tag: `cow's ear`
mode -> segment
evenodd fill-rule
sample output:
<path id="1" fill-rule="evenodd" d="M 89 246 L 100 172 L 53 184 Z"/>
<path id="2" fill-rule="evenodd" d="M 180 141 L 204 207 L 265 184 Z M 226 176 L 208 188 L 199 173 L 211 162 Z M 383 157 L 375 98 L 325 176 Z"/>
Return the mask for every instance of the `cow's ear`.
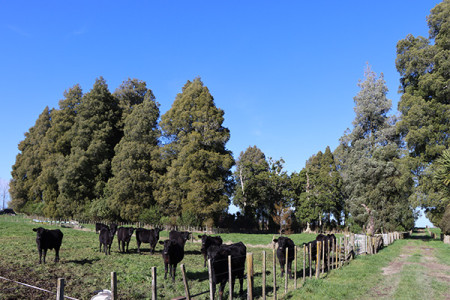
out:
<path id="1" fill-rule="evenodd" d="M 273 242 L 276 243 L 278 242 L 278 239 L 274 239 Z"/>
<path id="2" fill-rule="evenodd" d="M 35 232 L 37 232 L 38 228 L 33 228 L 32 230 Z"/>
<path id="3" fill-rule="evenodd" d="M 159 244 L 164 245 L 164 241 L 159 241 Z"/>

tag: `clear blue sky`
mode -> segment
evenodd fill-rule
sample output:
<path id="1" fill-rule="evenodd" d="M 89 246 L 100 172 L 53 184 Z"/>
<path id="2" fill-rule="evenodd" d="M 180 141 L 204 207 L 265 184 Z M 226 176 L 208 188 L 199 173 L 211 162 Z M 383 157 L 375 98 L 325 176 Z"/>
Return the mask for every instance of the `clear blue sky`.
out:
<path id="1" fill-rule="evenodd" d="M 65 90 L 79 83 L 85 92 L 89 91 L 97 77 L 104 76 L 112 93 L 126 78 L 136 78 L 146 81 L 161 105 L 162 115 L 170 108 L 176 95 L 187 80 L 200 76 L 214 97 L 217 106 L 225 111 L 225 126 L 231 130 L 231 139 L 227 145 L 236 157 L 249 146 L 257 145 L 267 156 L 284 159 L 287 172 L 300 171 L 309 157 L 328 146 L 333 150 L 354 117 L 353 98 L 358 92 L 357 81 L 362 78 L 367 61 L 376 73 L 383 72 L 390 91 L 388 96 L 393 102 L 393 114 L 397 111 L 399 76 L 395 68 L 396 43 L 408 34 L 428 36 L 426 17 L 438 1 L 409 0 L 383 1 L 120 1 L 10 1 L 0 0 L 0 116 L 1 136 L 0 159 L 0 179 L 9 180 L 12 165 L 18 152 L 17 145 L 45 107 L 56 108 Z"/>

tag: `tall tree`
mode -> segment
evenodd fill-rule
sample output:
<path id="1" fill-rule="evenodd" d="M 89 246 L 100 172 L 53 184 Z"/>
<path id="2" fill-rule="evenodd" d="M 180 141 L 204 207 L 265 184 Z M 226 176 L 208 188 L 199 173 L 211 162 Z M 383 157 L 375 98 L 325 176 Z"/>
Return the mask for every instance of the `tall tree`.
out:
<path id="1" fill-rule="evenodd" d="M 290 206 L 288 199 L 290 199 L 289 188 L 289 177 L 283 169 L 284 159 L 276 160 L 276 161 L 271 158 L 266 159 L 265 155 L 258 147 L 255 146 L 246 148 L 246 151 L 241 153 L 237 162 L 237 167 L 234 176 L 237 186 L 233 198 L 233 203 L 241 209 L 243 215 L 249 222 L 249 227 L 254 227 L 258 224 L 261 225 L 259 229 L 273 228 L 280 223 Z"/>
<path id="2" fill-rule="evenodd" d="M 409 166 L 417 177 L 418 187 L 416 191 L 415 204 L 427 209 L 429 218 L 435 220 L 437 226 L 445 208 L 438 205 L 441 201 L 439 193 L 435 193 L 435 187 L 432 182 L 431 165 L 444 149 L 449 148 L 450 114 L 450 58 L 449 54 L 450 44 L 450 0 L 445 0 L 431 10 L 431 14 L 427 17 L 429 29 L 429 39 L 420 36 L 416 37 L 410 34 L 404 39 L 399 41 L 397 45 L 397 52 L 396 67 L 401 76 L 400 83 L 401 100 L 399 101 L 398 108 L 401 113 L 401 119 L 398 123 L 398 130 L 405 138 L 410 154 Z"/>
<path id="3" fill-rule="evenodd" d="M 354 99 L 356 116 L 353 122 L 353 129 L 342 137 L 340 146 L 335 153 L 340 163 L 339 169 L 342 175 L 344 183 L 344 189 L 347 196 L 347 206 L 351 217 L 356 224 L 362 227 L 365 225 L 369 234 L 382 229 L 392 230 L 399 229 L 410 229 L 414 224 L 414 218 L 412 209 L 409 204 L 408 199 L 413 182 L 408 172 L 404 172 L 400 160 L 404 154 L 401 149 L 401 141 L 395 130 L 395 118 L 387 116 L 391 106 L 391 101 L 386 98 L 387 90 L 382 73 L 378 79 L 374 72 L 367 68 L 365 75 L 365 80 L 359 83 L 360 91 Z"/>
<path id="4" fill-rule="evenodd" d="M 188 81 L 182 89 L 182 93 L 178 94 L 170 110 L 162 116 L 161 127 L 168 143 L 164 148 L 164 157 L 168 163 L 167 171 L 159 185 L 158 194 L 158 201 L 167 214 L 178 215 L 182 212 L 196 215 L 198 219 L 212 223 L 214 218 L 222 212 L 227 209 L 233 186 L 230 169 L 235 163 L 230 151 L 225 146 L 231 136 L 228 129 L 222 126 L 224 119 L 224 112 L 215 106 L 214 100 L 208 89 L 198 77 L 192 81 Z"/>
<path id="5" fill-rule="evenodd" d="M 305 168 L 301 174 L 305 177 L 304 181 L 305 187 L 297 197 L 297 215 L 301 221 L 309 223 L 313 222 L 320 226 L 326 221 L 330 224 L 332 215 L 339 225 L 344 208 L 344 199 L 342 191 L 342 177 L 338 172 L 334 161 L 334 157 L 329 147 L 327 147 L 324 154 L 320 151 L 306 162 Z"/>
<path id="6" fill-rule="evenodd" d="M 71 149 L 71 141 L 73 138 L 73 132 L 72 127 L 75 121 L 76 113 L 82 98 L 82 91 L 80 85 L 76 85 L 64 92 L 64 99 L 59 101 L 59 109 L 52 109 L 50 116 L 50 127 L 43 140 L 40 148 L 42 164 L 42 171 L 37 180 L 42 191 L 42 195 L 45 205 L 43 212 L 47 217 L 61 217 L 64 215 L 60 210 L 57 201 L 59 194 L 59 190 L 58 181 L 62 179 L 65 159 L 70 153 Z"/>
<path id="7" fill-rule="evenodd" d="M 127 116 L 133 111 L 135 107 L 143 102 L 146 96 L 151 100 L 155 101 L 155 97 L 151 89 L 148 89 L 146 82 L 138 79 L 131 79 L 129 78 L 120 85 L 113 94 L 118 100 L 118 102 L 121 112 L 121 120 L 118 127 L 122 130 L 124 126 L 124 122 Z"/>
<path id="8" fill-rule="evenodd" d="M 157 126 L 160 113 L 159 108 L 150 89 L 146 92 L 141 94 L 145 99 L 134 101 L 131 111 L 124 120 L 124 136 L 115 148 L 115 155 L 112 161 L 112 172 L 113 176 L 108 182 L 106 190 L 107 205 L 112 209 L 110 210 L 124 220 L 131 221 L 138 221 L 141 213 L 145 210 L 156 204 L 153 194 L 156 187 L 156 182 L 161 171 L 158 140 L 160 136 L 160 131 Z M 101 208 L 96 214 L 101 215 Z"/>
<path id="9" fill-rule="evenodd" d="M 40 151 L 41 144 L 50 126 L 50 109 L 46 107 L 37 120 L 35 124 L 25 135 L 25 139 L 19 143 L 18 147 L 20 152 L 16 157 L 16 161 L 12 168 L 12 179 L 10 183 L 11 207 L 19 212 L 23 212 L 40 214 L 43 207 L 42 193 L 37 181 L 37 179 L 42 170 L 42 162 L 41 158 L 42 154 Z"/>
<path id="10" fill-rule="evenodd" d="M 240 208 L 243 214 L 248 217 L 251 216 L 257 219 L 261 218 L 263 214 L 267 217 L 269 215 L 269 211 L 267 211 L 267 201 L 266 196 L 268 193 L 268 187 L 263 180 L 265 176 L 264 173 L 269 172 L 269 165 L 263 152 L 258 147 L 254 146 L 252 147 L 248 147 L 245 152 L 241 152 L 236 163 L 236 169 L 234 173 L 234 178 L 236 183 L 236 187 L 233 199 L 233 203 Z"/>
<path id="11" fill-rule="evenodd" d="M 114 153 L 114 147 L 117 143 L 120 135 L 117 126 L 120 115 L 117 100 L 109 91 L 105 81 L 101 76 L 95 83 L 91 91 L 84 95 L 78 109 L 73 128 L 73 139 L 71 143 L 71 152 L 65 163 L 63 178 L 58 182 L 61 192 L 57 200 L 66 216 L 86 217 L 89 213 L 89 208 L 92 202 L 101 198 L 106 184 L 111 175 L 111 163 Z"/>

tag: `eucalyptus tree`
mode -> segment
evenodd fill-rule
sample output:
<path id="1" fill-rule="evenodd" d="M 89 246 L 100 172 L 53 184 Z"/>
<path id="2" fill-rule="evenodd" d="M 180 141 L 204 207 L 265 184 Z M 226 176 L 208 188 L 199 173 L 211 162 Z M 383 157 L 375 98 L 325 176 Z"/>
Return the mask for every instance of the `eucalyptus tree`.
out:
<path id="1" fill-rule="evenodd" d="M 208 89 L 198 77 L 192 81 L 188 81 L 183 87 L 182 92 L 178 94 L 172 106 L 162 117 L 160 124 L 164 137 L 165 142 L 162 155 L 166 165 L 166 172 L 159 182 L 158 186 L 157 199 L 160 206 L 164 211 L 166 215 L 179 216 L 186 214 L 196 215 L 197 219 L 213 224 L 214 218 L 227 209 L 233 188 L 233 182 L 230 169 L 235 163 L 230 151 L 226 149 L 226 144 L 231 136 L 228 129 L 222 126 L 224 119 L 224 111 L 216 107 L 214 100 Z"/>
<path id="2" fill-rule="evenodd" d="M 411 192 L 413 182 L 409 172 L 404 170 L 401 160 L 404 155 L 401 138 L 396 132 L 395 125 L 395 117 L 388 116 L 391 106 L 391 101 L 386 97 L 387 89 L 382 73 L 378 78 L 374 72 L 367 68 L 365 75 L 365 80 L 359 83 L 360 91 L 354 99 L 356 116 L 353 122 L 353 129 L 349 131 L 341 138 L 339 147 L 335 152 L 344 184 L 344 193 L 348 197 L 346 203 L 350 216 L 354 223 L 362 227 L 366 226 L 368 234 L 372 234 L 376 231 L 381 230 L 409 229 L 414 226 L 414 217 L 413 210 L 409 203 L 408 198 Z"/>
<path id="3" fill-rule="evenodd" d="M 46 107 L 36 121 L 34 126 L 29 129 L 25 134 L 25 139 L 19 143 L 18 148 L 20 152 L 16 157 L 15 163 L 12 167 L 12 179 L 10 183 L 10 191 L 11 199 L 10 204 L 12 208 L 19 212 L 21 212 L 41 214 L 44 205 L 42 197 L 42 193 L 37 180 L 42 170 L 42 152 L 40 151 L 42 142 L 50 126 L 50 109 Z"/>
<path id="4" fill-rule="evenodd" d="M 401 118 L 397 125 L 398 130 L 405 139 L 410 154 L 409 167 L 415 175 L 418 183 L 415 195 L 414 206 L 421 206 L 427 210 L 427 215 L 437 226 L 445 208 L 442 204 L 441 193 L 436 193 L 436 187 L 433 183 L 433 169 L 432 164 L 450 144 L 449 134 L 450 128 L 450 58 L 449 54 L 450 44 L 450 0 L 444 0 L 433 8 L 428 18 L 429 38 L 419 36 L 415 37 L 410 34 L 404 39 L 399 41 L 397 45 L 397 53 L 396 66 L 400 76 L 400 91 L 402 95 L 397 108 L 401 113 Z"/>
<path id="5" fill-rule="evenodd" d="M 268 189 L 269 187 L 264 180 L 266 176 L 265 175 L 269 170 L 269 165 L 263 152 L 257 146 L 249 147 L 245 151 L 240 153 L 238 160 L 236 162 L 236 169 L 233 175 L 236 183 L 236 188 L 233 197 L 233 204 L 240 208 L 244 216 L 253 218 L 256 220 L 260 219 L 263 215 L 267 218 L 269 214 L 267 210 L 267 202 L 266 195 L 268 195 Z"/>

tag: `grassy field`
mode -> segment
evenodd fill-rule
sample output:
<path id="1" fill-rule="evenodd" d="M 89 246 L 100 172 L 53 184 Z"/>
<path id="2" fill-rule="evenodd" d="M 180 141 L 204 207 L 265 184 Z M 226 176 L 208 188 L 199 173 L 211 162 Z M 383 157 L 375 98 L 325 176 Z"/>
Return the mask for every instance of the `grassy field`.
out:
<path id="1" fill-rule="evenodd" d="M 98 290 L 110 288 L 110 274 L 114 270 L 117 274 L 120 299 L 151 299 L 151 267 L 157 267 L 157 274 L 158 295 L 160 299 L 169 299 L 173 297 L 185 295 L 179 265 L 176 274 L 176 282 L 172 283 L 170 279 L 164 280 L 164 266 L 161 254 L 162 246 L 158 244 L 154 255 L 150 254 L 148 244 L 141 245 L 142 255 L 137 254 L 135 237 L 131 241 L 129 254 L 118 253 L 117 236 L 114 241 L 111 255 L 107 256 L 99 252 L 98 236 L 91 227 L 86 231 L 47 225 L 43 226 L 48 229 L 60 228 L 64 235 L 63 242 L 60 252 L 60 263 L 53 263 L 54 251 L 49 251 L 47 255 L 47 264 L 38 265 L 38 253 L 35 240 L 35 233 L 32 228 L 42 226 L 22 217 L 0 216 L 0 276 L 56 292 L 57 278 L 63 277 L 66 281 L 65 295 L 81 299 L 88 299 Z M 242 241 L 247 247 L 247 252 L 254 253 L 255 291 L 255 297 L 261 296 L 262 274 L 262 250 L 267 252 L 267 271 L 272 270 L 272 262 L 273 258 L 271 244 L 273 235 L 269 234 L 256 235 L 252 234 L 220 234 L 225 243 Z M 209 289 L 207 268 L 203 268 L 203 257 L 200 252 L 201 242 L 194 233 L 194 242 L 188 241 L 185 247 L 185 256 L 182 262 L 185 266 L 191 294 L 195 294 Z M 54 297 L 47 293 L 20 286 L 10 282 L 0 280 L 0 299 L 48 299 Z M 315 234 L 297 234 L 290 236 L 297 245 L 315 239 Z M 272 293 L 272 277 L 268 272 L 268 296 Z M 284 288 L 284 280 L 280 278 L 278 269 L 277 285 Z M 167 238 L 168 232 L 161 232 L 161 239 Z M 206 294 L 196 299 L 209 299 Z M 293 282 L 289 281 L 289 287 L 293 289 Z M 235 293 L 240 289 L 236 283 Z M 244 290 L 246 290 L 246 281 L 244 281 Z M 224 295 L 228 296 L 228 287 Z"/>
<path id="2" fill-rule="evenodd" d="M 155 255 L 150 255 L 148 243 L 141 246 L 143 254 L 139 255 L 136 251 L 136 240 L 132 238 L 129 255 L 118 253 L 116 237 L 112 249 L 112 255 L 107 256 L 99 252 L 98 235 L 93 232 L 93 227 L 85 231 L 45 225 L 44 228 L 60 228 L 64 234 L 63 244 L 60 253 L 61 263 L 53 264 L 54 250 L 47 253 L 47 264 L 38 265 L 38 253 L 32 228 L 40 226 L 28 219 L 20 217 L 0 216 L 0 276 L 56 292 L 57 278 L 63 277 L 66 281 L 65 295 L 80 299 L 90 299 L 97 290 L 110 289 L 110 272 L 117 271 L 119 299 L 151 299 L 151 267 L 157 267 L 158 295 L 159 299 L 169 299 L 185 294 L 179 265 L 175 284 L 170 279 L 164 280 L 164 267 L 161 255 L 162 245 L 157 245 Z M 439 264 L 450 266 L 450 247 L 437 240 L 412 239 L 397 241 L 374 256 L 360 256 L 339 270 L 333 270 L 320 280 L 308 279 L 301 288 L 286 295 L 285 299 L 354 299 L 369 298 L 424 299 L 423 295 L 433 295 L 432 299 L 445 299 L 446 292 L 450 287 L 449 283 L 438 279 L 423 278 L 421 264 L 406 263 L 399 275 L 394 281 L 383 274 L 383 269 L 389 266 L 397 257 L 401 257 L 404 249 L 412 243 L 420 248 L 424 242 L 426 247 L 434 249 L 433 256 Z M 262 298 L 262 250 L 267 252 L 267 297 L 273 297 L 272 256 L 271 242 L 274 235 L 268 234 L 220 234 L 224 242 L 243 242 L 247 247 L 247 252 L 252 252 L 254 256 L 254 299 Z M 191 294 L 196 294 L 209 289 L 207 269 L 203 267 L 203 258 L 200 252 L 201 242 L 197 239 L 186 243 L 184 261 Z M 53 299 L 54 295 L 15 284 L 0 279 L 0 299 Z M 315 234 L 296 234 L 290 236 L 297 245 L 315 239 Z M 279 298 L 284 295 L 284 280 L 280 276 L 279 265 L 277 264 L 277 287 Z M 420 251 L 408 257 L 411 261 L 425 259 Z M 301 253 L 299 253 L 298 274 L 300 279 L 302 273 Z M 167 238 L 168 232 L 161 232 L 161 239 Z M 208 293 L 195 299 L 209 299 Z M 293 291 L 293 280 L 289 284 L 289 289 Z M 244 291 L 247 291 L 247 283 L 244 279 Z M 240 287 L 235 283 L 235 295 Z M 388 288 L 393 282 L 397 282 L 396 286 Z M 445 269 L 443 277 L 450 275 Z M 228 298 L 228 287 L 224 296 Z M 303 284 L 299 278 L 298 286 Z M 420 291 L 425 286 L 425 292 Z M 387 285 L 389 293 L 385 291 Z"/>
<path id="3" fill-rule="evenodd" d="M 308 280 L 302 288 L 288 294 L 286 299 L 450 299 L 450 246 L 444 244 L 440 241 L 431 239 L 427 233 L 415 234 L 410 239 L 398 240 L 375 255 L 369 256 L 360 256 L 348 265 L 338 270 L 332 270 L 323 280 Z"/>

